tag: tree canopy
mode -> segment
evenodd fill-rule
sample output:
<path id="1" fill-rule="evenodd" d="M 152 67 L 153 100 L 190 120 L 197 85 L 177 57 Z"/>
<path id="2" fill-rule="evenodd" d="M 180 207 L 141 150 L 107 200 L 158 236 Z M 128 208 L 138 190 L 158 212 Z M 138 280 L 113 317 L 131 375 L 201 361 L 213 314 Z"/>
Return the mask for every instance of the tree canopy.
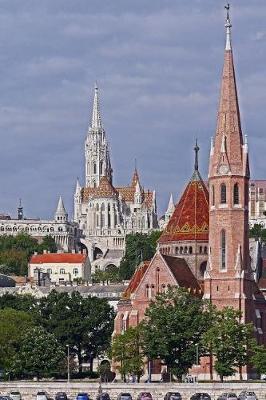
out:
<path id="1" fill-rule="evenodd" d="M 154 231 L 149 234 L 145 234 L 141 233 L 130 234 L 126 236 L 126 247 L 125 254 L 121 261 L 120 266 L 120 275 L 121 279 L 130 279 L 134 273 L 136 268 L 140 263 L 141 261 L 150 260 L 156 252 L 157 242 L 161 234 L 161 231 Z"/>
<path id="2" fill-rule="evenodd" d="M 251 229 L 250 227 L 249 236 L 255 238 L 256 240 L 260 239 L 264 242 L 266 242 L 266 229 L 264 228 L 259 224 L 254 224 L 254 225 Z"/>
<path id="3" fill-rule="evenodd" d="M 196 361 L 197 352 L 200 351 L 199 346 L 202 335 L 208 329 L 210 322 L 210 310 L 207 304 L 199 298 L 188 293 L 188 291 L 182 288 L 171 288 L 165 293 L 158 295 L 145 312 L 146 319 L 142 323 L 144 347 L 144 351 L 149 359 L 154 359 L 159 358 L 164 361 L 170 371 L 180 379 Z"/>
<path id="4" fill-rule="evenodd" d="M 42 253 L 44 249 L 53 252 L 57 251 L 57 247 L 55 241 L 51 236 L 44 237 L 43 241 L 39 244 L 37 240 L 29 235 L 24 233 L 20 233 L 16 236 L 6 235 L 0 236 L 0 273 L 8 274 L 21 275 L 27 275 L 28 269 L 28 262 L 31 256 L 35 252 Z"/>

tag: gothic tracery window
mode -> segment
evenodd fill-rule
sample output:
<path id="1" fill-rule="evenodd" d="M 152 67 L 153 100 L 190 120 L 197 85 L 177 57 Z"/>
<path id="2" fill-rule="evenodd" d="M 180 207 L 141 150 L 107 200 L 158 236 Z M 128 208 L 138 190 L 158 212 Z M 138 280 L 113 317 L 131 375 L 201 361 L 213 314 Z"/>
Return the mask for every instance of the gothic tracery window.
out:
<path id="1" fill-rule="evenodd" d="M 238 183 L 236 183 L 234 184 L 233 195 L 233 199 L 234 205 L 239 204 L 239 188 Z"/>
<path id="2" fill-rule="evenodd" d="M 220 201 L 221 199 L 221 204 L 226 204 L 226 186 L 223 182 L 221 185 L 221 197 Z"/>
<path id="3" fill-rule="evenodd" d="M 213 184 L 212 186 L 212 204 L 214 207 L 215 203 L 215 189 Z"/>
<path id="4" fill-rule="evenodd" d="M 220 262 L 221 270 L 225 270 L 226 268 L 226 233 L 224 229 L 221 231 L 220 238 Z"/>

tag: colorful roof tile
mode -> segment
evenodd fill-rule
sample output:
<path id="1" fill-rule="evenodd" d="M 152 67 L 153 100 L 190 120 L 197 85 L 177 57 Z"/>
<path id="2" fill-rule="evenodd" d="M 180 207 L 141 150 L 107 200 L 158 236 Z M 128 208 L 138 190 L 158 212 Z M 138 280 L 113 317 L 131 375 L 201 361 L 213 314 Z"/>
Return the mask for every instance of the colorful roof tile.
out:
<path id="1" fill-rule="evenodd" d="M 87 257 L 87 255 L 86 254 L 74 253 L 44 253 L 46 254 L 42 254 L 32 255 L 32 256 L 30 260 L 30 264 L 35 264 L 54 263 L 84 263 Z"/>
<path id="2" fill-rule="evenodd" d="M 131 294 L 134 293 L 137 288 L 150 264 L 150 261 L 143 261 L 139 266 L 135 271 L 135 272 L 132 277 L 128 286 L 123 295 L 124 300 L 125 299 L 129 299 Z"/>

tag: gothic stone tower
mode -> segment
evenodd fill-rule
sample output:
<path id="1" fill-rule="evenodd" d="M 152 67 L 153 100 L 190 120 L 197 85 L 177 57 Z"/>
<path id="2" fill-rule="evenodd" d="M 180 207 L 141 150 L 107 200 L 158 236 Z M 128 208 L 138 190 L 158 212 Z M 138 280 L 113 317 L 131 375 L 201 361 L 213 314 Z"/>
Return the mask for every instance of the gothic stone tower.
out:
<path id="1" fill-rule="evenodd" d="M 101 177 L 105 176 L 111 184 L 112 182 L 112 171 L 108 143 L 106 138 L 105 131 L 102 124 L 99 107 L 98 90 L 97 84 L 96 86 L 95 84 L 93 105 L 92 120 L 85 143 L 85 187 L 98 187 L 100 182 Z"/>
<path id="2" fill-rule="evenodd" d="M 220 99 L 215 139 L 211 146 L 209 169 L 209 187 L 210 191 L 209 208 L 209 259 L 208 266 L 205 276 L 205 298 L 209 298 L 217 307 L 231 306 L 241 311 L 245 322 L 254 320 L 254 283 L 250 269 L 248 230 L 248 201 L 249 179 L 248 148 L 246 139 L 243 141 L 238 100 L 231 42 L 231 26 L 228 5 L 227 9 L 226 32 L 226 42 Z"/>

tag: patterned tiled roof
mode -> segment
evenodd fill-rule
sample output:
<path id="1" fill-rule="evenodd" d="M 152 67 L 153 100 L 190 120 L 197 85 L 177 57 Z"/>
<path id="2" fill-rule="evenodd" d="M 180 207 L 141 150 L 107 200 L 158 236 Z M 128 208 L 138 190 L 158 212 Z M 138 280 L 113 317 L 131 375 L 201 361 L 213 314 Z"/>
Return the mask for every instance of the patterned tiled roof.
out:
<path id="1" fill-rule="evenodd" d="M 135 271 L 134 275 L 132 277 L 128 286 L 123 295 L 123 298 L 126 299 L 130 298 L 130 295 L 135 292 L 135 291 L 137 288 L 150 264 L 150 261 L 143 261 Z"/>
<path id="2" fill-rule="evenodd" d="M 117 190 L 111 184 L 106 176 L 102 176 L 100 180 L 99 186 L 95 188 L 87 187 L 82 189 L 82 197 L 85 201 L 92 197 L 98 197 L 103 198 L 117 196 L 118 194 Z"/>
<path id="3" fill-rule="evenodd" d="M 198 171 L 194 171 L 193 175 L 184 192 L 178 204 L 176 205 L 175 210 L 159 240 L 160 244 L 179 241 L 190 240 L 197 240 L 208 241 L 209 223 L 209 196 L 208 191 Z"/>

